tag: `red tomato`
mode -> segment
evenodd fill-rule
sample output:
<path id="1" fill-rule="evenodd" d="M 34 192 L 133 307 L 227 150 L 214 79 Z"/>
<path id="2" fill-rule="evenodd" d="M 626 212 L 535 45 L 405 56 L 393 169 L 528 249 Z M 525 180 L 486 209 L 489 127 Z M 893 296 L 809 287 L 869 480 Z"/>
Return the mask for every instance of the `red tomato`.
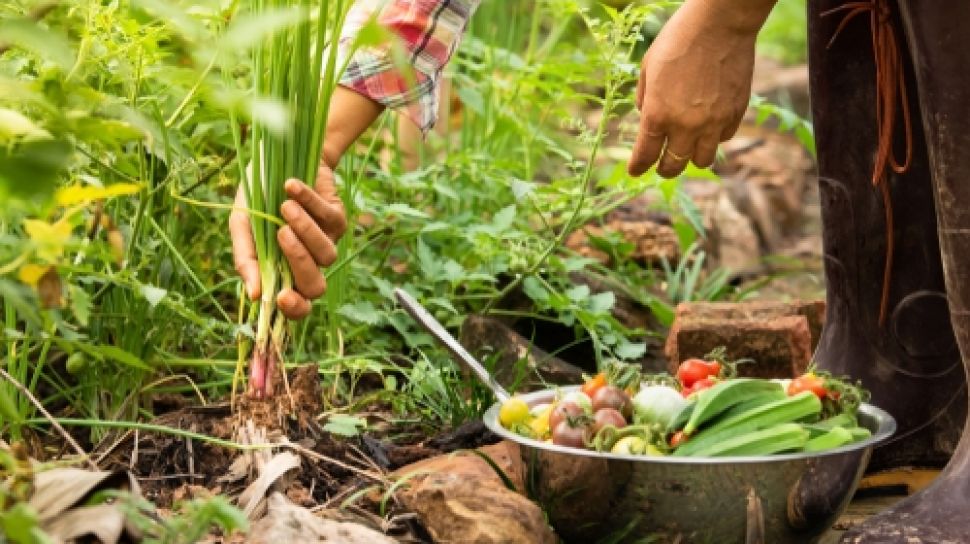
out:
<path id="1" fill-rule="evenodd" d="M 670 439 L 670 446 L 675 448 L 677 447 L 686 441 L 686 437 L 683 431 L 678 431 L 674 433 Z"/>
<path id="2" fill-rule="evenodd" d="M 793 396 L 805 391 L 810 391 L 823 400 L 830 394 L 825 387 L 825 380 L 813 373 L 807 373 L 792 380 L 787 390 L 788 396 Z"/>
<path id="3" fill-rule="evenodd" d="M 592 399 L 595 393 L 607 383 L 605 373 L 600 373 L 585 382 L 581 387 L 580 390 Z"/>
<path id="4" fill-rule="evenodd" d="M 711 387 L 717 383 L 715 379 L 708 377 L 697 381 L 690 387 L 684 388 L 680 393 L 686 398 L 695 393 Z"/>
<path id="5" fill-rule="evenodd" d="M 706 378 L 718 376 L 720 372 L 720 363 L 716 361 L 708 362 L 701 359 L 689 359 L 682 362 L 678 367 L 677 376 L 683 388 L 689 388 L 695 383 Z"/>

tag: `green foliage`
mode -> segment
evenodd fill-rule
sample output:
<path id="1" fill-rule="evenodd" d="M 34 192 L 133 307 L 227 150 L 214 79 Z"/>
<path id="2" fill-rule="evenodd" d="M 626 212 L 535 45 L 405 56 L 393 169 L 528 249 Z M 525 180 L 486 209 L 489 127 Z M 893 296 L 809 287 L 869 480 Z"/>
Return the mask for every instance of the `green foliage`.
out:
<path id="1" fill-rule="evenodd" d="M 785 0 L 777 2 L 767 21 L 759 34 L 758 44 L 758 50 L 760 54 L 777 60 L 786 64 L 796 64 L 805 62 L 807 57 L 807 11 L 806 0 Z"/>
<path id="2" fill-rule="evenodd" d="M 772 120 L 777 122 L 779 132 L 791 132 L 798 140 L 812 155 L 816 157 L 816 150 L 812 123 L 788 108 L 768 102 L 762 97 L 753 94 L 749 105 L 756 113 L 756 123 L 760 125 Z"/>
<path id="3" fill-rule="evenodd" d="M 566 342 L 590 342 L 599 362 L 642 356 L 646 338 L 661 331 L 627 329 L 613 317 L 614 296 L 576 285 L 569 275 L 579 271 L 595 275 L 654 310 L 663 322 L 679 300 L 733 298 L 726 271 L 704 273 L 702 252 L 688 249 L 704 236 L 700 213 L 677 180 L 628 176 L 614 149 L 628 148 L 638 50 L 678 3 L 658 2 L 618 10 L 575 0 L 538 0 L 534 2 L 484 2 L 447 73 L 446 97 L 458 111 L 417 147 L 396 129 L 400 118 L 388 114 L 339 165 L 342 195 L 353 230 L 338 243 L 340 260 L 327 271 L 328 292 L 306 320 L 290 325 L 289 361 L 317 363 L 324 383 L 326 408 L 335 415 L 330 430 L 350 437 L 366 429 L 352 412 L 375 401 L 391 408 L 400 419 L 434 428 L 478 417 L 492 400 L 489 391 L 465 377 L 449 358 L 394 302 L 393 287 L 404 287 L 454 332 L 470 314 L 502 315 L 507 295 L 522 290 L 534 307 L 511 317 L 553 321 L 575 332 Z M 230 391 L 239 338 L 254 339 L 232 263 L 226 223 L 233 196 L 254 153 L 248 127 L 257 124 L 268 138 L 311 112 L 287 106 L 287 93 L 252 92 L 259 45 L 307 22 L 297 10 L 271 9 L 257 17 L 235 0 L 148 0 L 57 4 L 38 22 L 29 17 L 33 2 L 16 0 L 0 5 L 0 33 L 11 48 L 0 55 L 0 305 L 0 358 L 8 371 L 55 413 L 64 412 L 77 421 L 123 423 L 150 418 L 146 402 L 156 392 L 190 392 L 221 399 Z M 686 258 L 663 269 L 633 263 L 631 245 L 612 234 L 590 241 L 613 258 L 609 267 L 578 256 L 562 246 L 570 232 L 645 192 L 655 196 L 657 209 L 670 215 Z M 0 383 L 1 431 L 16 439 L 27 425 L 39 426 L 33 406 L 11 384 Z M 810 143 L 810 124 L 756 98 L 754 108 Z M 371 25 L 361 41 L 375 44 L 387 38 Z M 107 427 L 90 424 L 92 441 L 104 437 Z M 383 387 L 361 388 L 364 378 L 376 376 Z M 717 176 L 694 169 L 691 178 Z"/>
<path id="4" fill-rule="evenodd" d="M 189 544 L 198 542 L 215 530 L 227 536 L 236 531 L 247 532 L 249 525 L 244 513 L 231 504 L 227 498 L 218 496 L 202 499 L 194 499 L 174 504 L 173 515 L 160 519 L 148 513 L 155 511 L 153 505 L 145 500 L 136 498 L 126 493 L 110 494 L 113 499 L 118 501 L 126 511 L 129 520 L 137 526 L 145 535 L 142 541 L 146 544 Z"/>

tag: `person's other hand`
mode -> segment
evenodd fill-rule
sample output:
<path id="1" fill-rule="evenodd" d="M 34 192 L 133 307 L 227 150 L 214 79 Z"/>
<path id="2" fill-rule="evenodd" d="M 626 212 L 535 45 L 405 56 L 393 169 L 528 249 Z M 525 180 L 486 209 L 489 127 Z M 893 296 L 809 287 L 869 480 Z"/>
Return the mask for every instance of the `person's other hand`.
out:
<path id="1" fill-rule="evenodd" d="M 312 300 L 322 296 L 326 289 L 326 280 L 319 268 L 331 265 L 337 258 L 336 243 L 346 230 L 347 224 L 343 204 L 336 190 L 333 171 L 322 163 L 318 170 L 315 186 L 311 187 L 295 179 L 286 180 L 284 187 L 288 198 L 281 206 L 280 213 L 287 224 L 278 230 L 277 239 L 293 275 L 295 289 L 287 288 L 280 291 L 276 298 L 277 306 L 289 319 L 301 319 L 309 314 Z M 248 214 L 244 211 L 247 207 L 244 189 L 240 186 L 229 222 L 235 266 L 242 279 L 251 300 L 257 300 L 262 295 L 259 268 Z"/>
<path id="2" fill-rule="evenodd" d="M 694 0 L 685 3 L 665 25 L 643 58 L 636 99 L 640 114 L 639 130 L 628 167 L 629 174 L 639 176 L 660 160 L 656 171 L 663 177 L 673 177 L 681 173 L 690 161 L 703 169 L 714 164 L 719 143 L 728 139 L 736 132 L 749 102 L 757 30 L 763 20 L 732 20 L 728 17 L 755 15 L 754 9 L 745 13 L 742 4 L 735 4 L 737 11 L 724 12 L 732 8 L 717 9 L 717 3 Z"/>

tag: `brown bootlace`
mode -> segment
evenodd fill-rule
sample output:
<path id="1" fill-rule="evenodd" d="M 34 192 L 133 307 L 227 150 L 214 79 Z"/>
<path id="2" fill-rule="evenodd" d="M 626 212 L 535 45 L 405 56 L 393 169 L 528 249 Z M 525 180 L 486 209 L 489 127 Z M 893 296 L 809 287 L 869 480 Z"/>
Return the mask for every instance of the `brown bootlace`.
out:
<path id="1" fill-rule="evenodd" d="M 823 17 L 839 12 L 846 12 L 829 43 L 829 47 L 850 21 L 858 15 L 869 12 L 872 35 L 872 45 L 875 58 L 876 93 L 876 116 L 878 135 L 878 142 L 871 182 L 880 189 L 884 204 L 886 228 L 886 250 L 883 281 L 879 314 L 879 324 L 883 326 L 888 311 L 889 293 L 894 252 L 894 227 L 891 197 L 887 174 L 888 167 L 900 175 L 909 169 L 912 156 L 912 135 L 910 114 L 904 73 L 895 30 L 893 26 L 888 0 L 870 0 L 849 2 L 821 13 Z M 893 147 L 893 132 L 895 128 L 897 115 L 897 105 L 901 105 L 904 128 L 905 148 L 905 159 L 899 162 Z"/>

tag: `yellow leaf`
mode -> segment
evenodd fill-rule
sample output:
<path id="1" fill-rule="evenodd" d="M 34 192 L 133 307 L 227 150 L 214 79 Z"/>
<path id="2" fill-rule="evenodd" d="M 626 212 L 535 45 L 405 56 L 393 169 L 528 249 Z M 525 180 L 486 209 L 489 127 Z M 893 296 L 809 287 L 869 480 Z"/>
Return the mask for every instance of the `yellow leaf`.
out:
<path id="1" fill-rule="evenodd" d="M 36 287 L 41 277 L 43 277 L 51 267 L 34 264 L 26 264 L 19 269 L 18 276 L 20 281 L 32 287 Z"/>
<path id="2" fill-rule="evenodd" d="M 66 217 L 54 223 L 48 223 L 44 221 L 30 219 L 24 220 L 24 229 L 28 237 L 35 246 L 37 256 L 42 260 L 49 263 L 55 263 L 63 253 L 64 247 L 70 239 L 72 228 Z"/>
<path id="3" fill-rule="evenodd" d="M 119 183 L 104 187 L 99 187 L 88 185 L 76 184 L 72 186 L 59 189 L 56 194 L 56 200 L 59 205 L 66 206 L 110 198 L 118 196 L 133 194 L 141 190 L 141 186 L 137 184 L 125 183 Z"/>

